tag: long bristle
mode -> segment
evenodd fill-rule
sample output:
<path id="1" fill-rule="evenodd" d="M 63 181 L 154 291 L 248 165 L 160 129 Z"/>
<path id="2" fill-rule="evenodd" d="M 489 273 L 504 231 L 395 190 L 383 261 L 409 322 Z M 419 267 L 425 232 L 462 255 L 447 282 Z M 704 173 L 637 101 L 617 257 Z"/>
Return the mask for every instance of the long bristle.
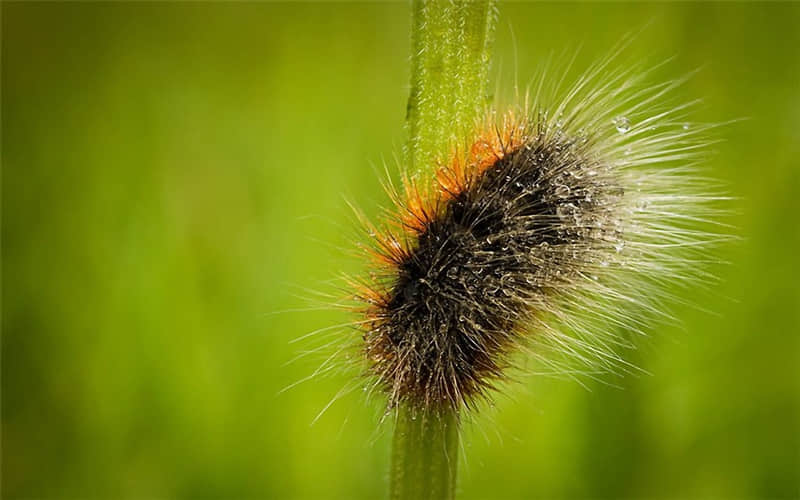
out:
<path id="1" fill-rule="evenodd" d="M 625 368 L 627 364 L 616 352 L 616 347 L 627 343 L 615 333 L 621 329 L 644 333 L 653 319 L 665 315 L 669 284 L 708 280 L 704 267 L 708 247 L 727 236 L 706 231 L 721 213 L 714 203 L 722 198 L 695 170 L 709 142 L 706 134 L 714 125 L 688 124 L 685 120 L 690 105 L 670 105 L 666 97 L 682 80 L 643 87 L 641 77 L 626 71 L 610 72 L 606 61 L 594 67 L 548 107 L 542 87 L 524 102 L 530 103 L 499 115 L 489 110 L 467 147 L 455 148 L 450 158 L 436 167 L 430 182 L 406 174 L 399 189 L 390 191 L 395 206 L 378 228 L 366 223 L 373 242 L 369 250 L 374 269 L 355 284 L 357 308 L 366 320 L 361 326 L 367 371 L 387 395 L 390 408 L 400 403 L 426 409 L 469 407 L 503 379 L 521 350 L 556 366 L 564 358 L 584 364 L 587 370 Z"/>

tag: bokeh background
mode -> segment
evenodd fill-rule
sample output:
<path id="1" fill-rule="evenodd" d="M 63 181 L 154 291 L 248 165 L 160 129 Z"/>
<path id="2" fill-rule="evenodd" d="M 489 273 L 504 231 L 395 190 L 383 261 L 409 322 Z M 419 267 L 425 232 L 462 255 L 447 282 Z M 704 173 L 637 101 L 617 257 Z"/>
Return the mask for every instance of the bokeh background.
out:
<path id="1" fill-rule="evenodd" d="M 347 381 L 344 373 L 315 378 L 280 394 L 280 390 L 310 374 L 321 360 L 312 356 L 289 363 L 303 345 L 289 342 L 312 330 L 348 320 L 347 314 L 322 310 L 283 312 L 307 306 L 303 298 L 359 265 L 337 248 L 353 247 L 352 221 L 345 197 L 373 215 L 386 200 L 380 185 L 384 163 L 393 168 L 402 144 L 408 77 L 410 9 L 406 3 L 377 4 L 165 3 L 2 3 L 2 498 L 384 498 L 390 433 L 377 423 L 381 408 L 357 393 L 341 398 L 311 425 L 317 415 Z M 720 248 L 719 282 L 710 293 L 684 292 L 683 298 L 699 307 L 676 307 L 682 326 L 662 326 L 628 358 L 651 373 L 597 382 L 536 378 L 515 389 L 467 428 L 460 472 L 460 498 L 797 498 L 800 494 L 800 229 L 800 4 L 501 4 L 494 72 L 500 88 L 530 78 L 550 53 L 579 47 L 577 69 L 603 57 L 624 34 L 644 28 L 628 52 L 633 59 L 655 64 L 673 56 L 664 73 L 675 76 L 702 68 L 678 93 L 686 98 L 704 97 L 698 121 L 746 120 L 725 127 L 709 166 L 714 176 L 728 183 L 741 242 Z"/>

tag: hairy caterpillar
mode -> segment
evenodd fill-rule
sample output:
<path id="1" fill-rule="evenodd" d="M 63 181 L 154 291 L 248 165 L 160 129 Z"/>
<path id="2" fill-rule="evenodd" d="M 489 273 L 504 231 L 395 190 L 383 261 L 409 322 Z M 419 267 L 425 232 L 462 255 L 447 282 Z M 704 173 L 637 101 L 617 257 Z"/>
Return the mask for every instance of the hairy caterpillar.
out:
<path id="1" fill-rule="evenodd" d="M 390 408 L 402 403 L 418 409 L 462 409 L 487 396 L 515 363 L 516 354 L 523 351 L 553 365 L 565 357 L 591 368 L 612 369 L 625 363 L 615 352 L 615 346 L 624 343 L 619 330 L 643 332 L 654 317 L 665 313 L 669 285 L 706 279 L 703 269 L 707 247 L 725 237 L 705 231 L 719 213 L 709 181 L 697 175 L 696 166 L 709 142 L 705 132 L 716 125 L 688 124 L 685 120 L 692 103 L 671 106 L 667 96 L 682 80 L 647 86 L 642 83 L 647 72 L 609 71 L 609 60 L 593 67 L 557 100 L 543 91 L 545 77 L 527 103 L 502 114 L 490 109 L 465 144 L 436 166 L 429 181 L 405 173 L 400 187 L 388 186 L 394 206 L 377 226 L 362 218 L 372 240 L 367 252 L 373 264 L 369 275 L 351 279 L 363 342 L 362 353 L 375 386 L 386 394 Z"/>

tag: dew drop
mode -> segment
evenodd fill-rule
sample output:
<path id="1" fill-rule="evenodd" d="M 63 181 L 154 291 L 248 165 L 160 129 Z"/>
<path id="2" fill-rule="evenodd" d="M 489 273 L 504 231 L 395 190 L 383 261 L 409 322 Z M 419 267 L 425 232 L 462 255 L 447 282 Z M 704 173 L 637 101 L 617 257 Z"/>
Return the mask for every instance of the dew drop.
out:
<path id="1" fill-rule="evenodd" d="M 560 205 L 556 208 L 556 212 L 559 217 L 563 219 L 571 215 L 575 212 L 576 208 L 575 204 L 569 203 L 565 203 L 567 204 Z"/>
<path id="2" fill-rule="evenodd" d="M 614 246 L 615 251 L 618 253 L 622 252 L 625 246 L 625 243 L 622 241 L 618 241 Z"/>
<path id="3" fill-rule="evenodd" d="M 629 131 L 631 127 L 630 122 L 628 118 L 624 116 L 619 116 L 613 120 L 613 123 L 619 133 L 624 134 Z"/>
<path id="4" fill-rule="evenodd" d="M 570 193 L 570 189 L 568 186 L 561 184 L 562 185 L 558 185 L 555 189 L 555 195 L 560 198 L 566 198 Z"/>
<path id="5" fill-rule="evenodd" d="M 569 171 L 569 175 L 576 179 L 582 179 L 584 175 L 584 172 L 580 170 Z"/>
<path id="6" fill-rule="evenodd" d="M 526 275 L 525 280 L 529 285 L 538 286 L 539 284 L 539 280 L 533 275 Z"/>
<path id="7" fill-rule="evenodd" d="M 688 123 L 684 123 L 682 126 L 683 130 L 689 130 L 690 126 L 690 124 Z"/>

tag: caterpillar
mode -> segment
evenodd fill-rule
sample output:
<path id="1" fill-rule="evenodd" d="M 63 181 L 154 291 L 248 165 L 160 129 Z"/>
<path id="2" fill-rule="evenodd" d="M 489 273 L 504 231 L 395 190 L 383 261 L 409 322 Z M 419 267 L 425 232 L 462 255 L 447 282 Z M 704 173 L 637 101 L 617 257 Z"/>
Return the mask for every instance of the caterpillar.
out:
<path id="1" fill-rule="evenodd" d="M 555 366 L 567 358 L 593 370 L 627 366 L 616 347 L 628 344 L 620 331 L 645 333 L 651 321 L 667 314 L 671 286 L 707 280 L 708 248 L 726 237 L 709 231 L 720 212 L 715 203 L 723 198 L 697 168 L 710 141 L 707 132 L 717 125 L 685 122 L 694 102 L 672 105 L 668 96 L 684 79 L 647 86 L 643 82 L 648 71 L 610 70 L 607 61 L 592 68 L 558 99 L 547 97 L 540 82 L 537 92 L 506 112 L 488 109 L 469 138 L 431 169 L 430 179 L 404 172 L 399 186 L 387 185 L 393 205 L 377 224 L 361 218 L 371 240 L 366 249 L 370 272 L 350 280 L 362 341 L 360 348 L 369 378 L 387 397 L 389 409 L 400 404 L 423 410 L 470 408 L 491 397 L 492 391 L 526 355 Z"/>

